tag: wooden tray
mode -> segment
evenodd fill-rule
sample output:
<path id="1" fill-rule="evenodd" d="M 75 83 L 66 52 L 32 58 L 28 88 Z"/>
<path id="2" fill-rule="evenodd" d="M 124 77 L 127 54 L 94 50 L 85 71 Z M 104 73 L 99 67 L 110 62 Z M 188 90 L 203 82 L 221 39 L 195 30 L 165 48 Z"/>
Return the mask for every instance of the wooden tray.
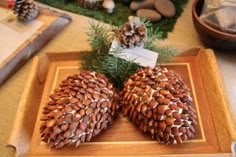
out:
<path id="1" fill-rule="evenodd" d="M 167 156 L 171 155 L 178 156 L 228 156 L 234 154 L 232 142 L 236 140 L 235 125 L 233 123 L 232 116 L 225 91 L 221 79 L 213 51 L 209 49 L 208 50 L 196 48 L 179 54 L 179 56 L 175 57 L 173 63 L 162 65 L 174 70 L 180 74 L 184 80 L 192 90 L 194 104 L 198 113 L 198 125 L 195 138 L 180 145 L 165 145 L 159 144 L 147 136 L 139 132 L 133 124 L 120 114 L 113 124 L 113 125 L 96 137 L 90 142 L 82 144 L 78 149 L 68 147 L 58 150 L 49 148 L 48 145 L 40 141 L 39 127 L 41 123 L 39 119 L 42 117 L 42 109 L 49 99 L 48 96 L 61 80 L 65 79 L 67 75 L 78 72 L 80 63 L 78 52 L 58 53 L 48 53 L 43 57 L 35 57 L 33 63 L 24 93 L 22 97 L 9 141 L 9 145 L 16 149 L 16 156 L 38 157 L 65 156 L 63 157 L 78 156 L 155 156 Z"/>
<path id="2" fill-rule="evenodd" d="M 26 62 L 36 53 L 44 46 L 54 37 L 60 32 L 62 31 L 64 27 L 68 25 L 71 21 L 71 17 L 68 15 L 51 10 L 44 8 L 40 8 L 40 13 L 36 20 L 43 24 L 36 31 L 32 32 L 31 36 L 26 40 L 19 46 L 17 44 L 17 48 L 9 54 L 6 58 L 4 57 L 3 61 L 0 61 L 0 86 L 12 75 Z M 7 0 L 0 0 L 0 8 L 4 9 L 9 12 L 11 12 L 5 5 L 7 4 Z M 2 52 L 0 53 L 4 53 L 6 52 Z M 30 24 L 25 24 L 28 25 Z M 13 44 L 15 43 L 10 43 Z M 8 46 L 10 45 L 5 45 Z"/>

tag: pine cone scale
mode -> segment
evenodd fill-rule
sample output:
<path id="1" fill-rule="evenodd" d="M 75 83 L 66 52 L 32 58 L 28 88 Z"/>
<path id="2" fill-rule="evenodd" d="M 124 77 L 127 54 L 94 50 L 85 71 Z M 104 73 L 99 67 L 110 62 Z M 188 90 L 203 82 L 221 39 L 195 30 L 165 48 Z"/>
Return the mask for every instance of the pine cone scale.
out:
<path id="1" fill-rule="evenodd" d="M 121 47 L 126 48 L 132 48 L 136 46 L 143 46 L 147 36 L 147 30 L 144 24 L 142 24 L 139 20 L 135 19 L 128 22 L 127 22 L 119 29 L 118 34 L 118 39 L 120 42 Z"/>
<path id="2" fill-rule="evenodd" d="M 117 96 L 113 87 L 108 81 L 104 75 L 97 75 L 96 73 L 84 71 L 79 74 L 77 74 L 70 76 L 60 84 L 60 88 L 53 91 L 55 92 L 50 97 L 51 99 L 47 105 L 44 109 L 44 115 L 41 119 L 43 122 L 40 128 L 41 136 L 43 141 L 47 141 L 52 147 L 59 148 L 66 146 L 72 145 L 78 147 L 80 143 L 91 140 L 93 136 L 97 135 L 102 130 L 107 128 L 112 122 L 114 118 L 116 112 L 118 108 L 117 100 Z M 100 89 L 100 92 L 95 92 L 95 87 Z"/>
<path id="3" fill-rule="evenodd" d="M 161 142 L 168 144 L 172 144 L 181 143 L 185 140 L 193 138 L 195 133 L 195 130 L 193 126 L 197 124 L 196 117 L 197 119 L 196 112 L 193 106 L 192 99 L 190 95 L 190 91 L 182 80 L 179 75 L 165 68 L 155 67 L 154 69 L 146 68 L 137 70 L 136 74 L 132 75 L 124 84 L 125 88 L 121 91 L 121 102 L 123 105 L 123 114 L 129 117 L 131 121 L 135 123 L 140 130 L 148 134 L 153 138 Z M 135 110 L 136 112 L 132 111 Z"/>
<path id="4" fill-rule="evenodd" d="M 22 1 L 24 2 L 19 2 L 15 3 L 14 8 L 13 6 L 14 14 L 17 14 L 18 17 L 21 21 L 26 22 L 32 21 L 34 19 L 39 15 L 39 8 L 33 3 L 29 3 Z"/>

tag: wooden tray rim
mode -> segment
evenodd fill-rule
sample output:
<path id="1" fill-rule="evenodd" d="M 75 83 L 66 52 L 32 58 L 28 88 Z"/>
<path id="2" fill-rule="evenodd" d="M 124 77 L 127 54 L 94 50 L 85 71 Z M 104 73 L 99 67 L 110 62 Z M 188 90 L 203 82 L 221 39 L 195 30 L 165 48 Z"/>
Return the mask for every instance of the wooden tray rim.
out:
<path id="1" fill-rule="evenodd" d="M 17 114 L 15 119 L 10 137 L 8 141 L 8 145 L 6 146 L 13 147 L 16 151 L 16 156 L 23 156 L 27 154 L 28 150 L 28 148 L 18 149 L 21 144 L 16 138 L 21 136 L 21 133 L 17 132 L 17 130 L 22 130 L 24 126 L 23 125 L 24 114 L 20 114 L 26 109 L 27 102 L 27 99 L 26 99 L 28 95 L 31 91 L 33 87 L 32 86 L 35 80 L 39 80 L 40 82 L 44 81 L 43 77 L 39 76 L 35 71 L 41 71 L 39 66 L 41 61 L 40 56 L 35 56 L 37 57 L 34 57 L 27 81 L 28 82 L 25 87 L 24 90 L 22 97 L 20 101 Z M 224 109 L 230 114 L 227 114 L 227 118 L 229 130 L 233 142 L 232 147 L 236 144 L 236 130 L 234 125 L 230 125 L 230 124 L 234 124 L 232 113 L 230 109 L 229 102 L 227 97 L 225 93 L 222 96 L 224 100 Z M 183 51 L 179 54 L 185 56 L 196 56 L 199 51 L 203 51 L 205 49 L 201 48 L 189 48 L 191 49 L 180 50 Z M 175 155 L 178 156 L 204 156 L 202 157 L 209 156 L 228 156 L 231 154 L 227 153 L 222 153 L 218 154 L 185 154 Z M 63 55 L 64 54 L 68 54 L 68 53 L 76 55 L 78 55 L 78 52 L 66 52 L 62 53 L 56 52 L 50 52 L 46 54 L 50 57 L 50 55 L 58 55 L 59 60 L 61 55 L 62 57 Z M 221 82 L 221 84 L 217 84 L 215 85 L 221 89 L 221 90 L 226 91 L 221 87 L 223 83 L 221 79 L 219 69 L 215 69 L 219 72 L 216 75 L 220 76 L 216 79 Z M 208 56 L 213 57 L 216 63 L 212 63 L 217 65 L 217 64 L 214 53 L 211 49 L 207 49 L 208 53 Z M 171 156 L 169 155 L 150 155 L 153 156 Z M 232 149 L 233 156 L 235 154 L 234 150 Z M 65 157 L 71 157 L 69 156 L 62 156 Z M 26 155 L 29 157 L 31 156 Z M 67 60 L 66 57 L 65 60 Z M 33 156 L 36 157 L 38 156 Z M 48 156 L 43 156 L 46 157 Z"/>

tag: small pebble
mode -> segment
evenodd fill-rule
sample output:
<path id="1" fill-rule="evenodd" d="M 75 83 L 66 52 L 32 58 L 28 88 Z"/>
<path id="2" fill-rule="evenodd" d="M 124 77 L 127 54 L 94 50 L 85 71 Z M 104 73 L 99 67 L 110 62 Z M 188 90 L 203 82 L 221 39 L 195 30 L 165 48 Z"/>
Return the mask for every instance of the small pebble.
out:
<path id="1" fill-rule="evenodd" d="M 154 4 L 155 0 L 145 0 L 140 2 L 134 1 L 132 1 L 130 5 L 130 9 L 133 11 L 135 11 L 139 9 L 154 9 Z"/>
<path id="2" fill-rule="evenodd" d="M 175 15 L 176 11 L 174 4 L 169 0 L 155 0 L 154 5 L 156 10 L 162 15 L 166 17 L 173 17 Z"/>
<path id="3" fill-rule="evenodd" d="M 161 15 L 156 11 L 151 9 L 139 9 L 137 12 L 137 16 L 143 18 L 145 18 L 150 21 L 156 22 L 160 20 L 161 19 Z"/>

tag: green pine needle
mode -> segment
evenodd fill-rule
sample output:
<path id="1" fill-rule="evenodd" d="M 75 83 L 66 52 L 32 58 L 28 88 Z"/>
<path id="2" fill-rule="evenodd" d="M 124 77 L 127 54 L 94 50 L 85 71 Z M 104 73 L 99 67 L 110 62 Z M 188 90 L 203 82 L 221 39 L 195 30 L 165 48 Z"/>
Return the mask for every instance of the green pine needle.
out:
<path id="1" fill-rule="evenodd" d="M 143 67 L 135 63 L 134 60 L 127 61 L 118 57 L 118 55 L 122 55 L 121 48 L 117 48 L 110 51 L 111 43 L 115 35 L 117 35 L 118 27 L 113 27 L 110 29 L 99 23 L 90 22 L 90 28 L 87 33 L 89 37 L 89 42 L 93 48 L 92 52 L 81 52 L 82 65 L 82 69 L 96 71 L 105 74 L 108 78 L 115 86 L 120 91 L 123 87 L 123 82 L 129 78 L 137 69 Z M 144 22 L 148 30 L 148 39 L 144 45 L 145 48 L 159 53 L 159 55 L 157 63 L 162 63 L 171 61 L 175 53 L 171 48 L 167 47 L 156 47 L 158 40 L 161 36 L 162 32 L 158 29 L 154 30 L 149 22 Z"/>
<path id="2" fill-rule="evenodd" d="M 98 24 L 100 25 L 95 24 L 94 21 L 90 21 L 90 28 L 88 33 L 87 31 L 87 35 L 91 38 L 89 38 L 89 42 L 91 45 L 94 51 L 104 52 L 108 52 L 110 48 L 111 44 L 111 41 L 113 36 L 112 34 L 108 34 L 108 31 L 111 32 L 108 30 L 107 32 L 107 28 L 102 24 Z"/>

